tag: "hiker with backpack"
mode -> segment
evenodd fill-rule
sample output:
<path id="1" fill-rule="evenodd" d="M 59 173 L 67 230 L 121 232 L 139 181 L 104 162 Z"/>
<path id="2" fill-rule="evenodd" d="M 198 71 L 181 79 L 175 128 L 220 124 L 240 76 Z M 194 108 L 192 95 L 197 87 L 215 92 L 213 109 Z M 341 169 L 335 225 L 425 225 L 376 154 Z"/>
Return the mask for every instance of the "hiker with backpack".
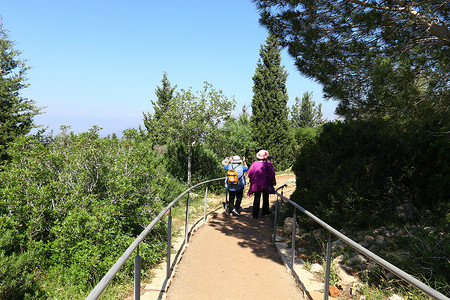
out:
<path id="1" fill-rule="evenodd" d="M 227 176 L 225 182 L 225 186 L 229 194 L 229 202 L 228 209 L 227 213 L 233 214 L 239 216 L 240 207 L 242 200 L 243 196 L 243 192 L 246 181 L 244 172 L 249 171 L 245 161 L 245 156 L 241 160 L 240 156 L 232 156 L 228 164 L 224 166 L 224 169 L 227 170 Z"/>

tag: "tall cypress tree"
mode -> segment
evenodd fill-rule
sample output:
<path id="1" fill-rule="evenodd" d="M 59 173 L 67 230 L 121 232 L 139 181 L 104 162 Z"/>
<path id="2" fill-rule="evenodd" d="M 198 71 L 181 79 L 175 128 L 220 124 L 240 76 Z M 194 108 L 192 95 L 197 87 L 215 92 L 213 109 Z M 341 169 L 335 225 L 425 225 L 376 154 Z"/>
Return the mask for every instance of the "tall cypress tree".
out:
<path id="1" fill-rule="evenodd" d="M 251 125 L 253 138 L 256 144 L 259 149 L 267 149 L 270 154 L 272 162 L 277 169 L 284 169 L 292 164 L 291 147 L 292 143 L 290 142 L 288 126 L 288 107 L 287 109 L 288 96 L 286 86 L 286 80 L 288 75 L 281 63 L 281 48 L 277 38 L 270 33 L 265 44 L 260 47 L 260 55 L 253 80 L 253 92 Z"/>

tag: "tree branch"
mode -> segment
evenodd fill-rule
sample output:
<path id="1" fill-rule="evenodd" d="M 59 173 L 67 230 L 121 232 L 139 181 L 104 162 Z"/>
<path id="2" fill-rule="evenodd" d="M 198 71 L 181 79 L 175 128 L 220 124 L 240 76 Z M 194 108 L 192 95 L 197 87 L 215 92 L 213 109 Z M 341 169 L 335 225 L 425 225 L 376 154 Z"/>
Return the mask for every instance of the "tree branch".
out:
<path id="1" fill-rule="evenodd" d="M 438 39 L 446 44 L 450 44 L 450 32 L 447 24 L 443 21 L 437 18 L 427 17 L 420 13 L 411 6 L 403 4 L 405 3 L 401 0 L 392 1 L 400 7 L 390 7 L 374 5 L 365 2 L 360 0 L 345 0 L 364 7 L 387 11 L 391 11 L 406 12 L 411 18 L 415 20 L 431 34 L 437 37 Z"/>

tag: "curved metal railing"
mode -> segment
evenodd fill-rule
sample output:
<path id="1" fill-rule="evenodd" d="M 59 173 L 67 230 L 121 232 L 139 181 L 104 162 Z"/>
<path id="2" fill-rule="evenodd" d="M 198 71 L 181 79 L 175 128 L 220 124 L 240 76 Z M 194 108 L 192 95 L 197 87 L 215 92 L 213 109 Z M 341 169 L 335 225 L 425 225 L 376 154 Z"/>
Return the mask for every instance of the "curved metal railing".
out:
<path id="1" fill-rule="evenodd" d="M 275 206 L 275 213 L 273 237 L 273 242 L 276 243 L 276 236 L 278 216 L 279 204 L 281 201 L 285 201 L 294 207 L 292 230 L 291 266 L 294 273 L 295 255 L 296 215 L 296 210 L 298 209 L 329 232 L 359 252 L 393 273 L 410 284 L 414 286 L 435 299 L 449 300 L 449 298 L 408 274 L 360 245 L 321 220 L 311 213 L 299 205 L 283 195 L 283 188 L 287 185 L 285 184 L 276 189 L 277 198 Z M 327 253 L 324 292 L 324 299 L 328 299 L 328 293 L 330 272 L 331 260 L 331 242 L 329 241 L 327 245 Z M 277 192 L 281 189 L 281 193 Z"/>
<path id="2" fill-rule="evenodd" d="M 158 215 L 142 232 L 127 249 L 122 255 L 104 276 L 87 297 L 86 299 L 98 299 L 103 292 L 124 264 L 136 250 L 135 265 L 134 292 L 135 299 L 140 299 L 140 266 L 139 245 L 151 231 L 167 212 L 169 212 L 168 223 L 168 234 L 167 257 L 167 269 L 166 278 L 169 279 L 172 269 L 170 265 L 171 263 L 171 231 L 172 223 L 171 208 L 181 199 L 187 194 L 185 222 L 185 236 L 184 245 L 186 245 L 188 241 L 189 231 L 189 192 L 194 189 L 205 184 L 221 180 L 225 180 L 225 177 L 205 181 L 197 184 L 189 188 L 182 193 L 161 211 Z M 204 221 L 206 221 L 207 198 L 208 188 L 206 185 L 204 203 Z"/>
<path id="3" fill-rule="evenodd" d="M 185 235 L 184 246 L 187 244 L 189 236 L 189 192 L 194 189 L 205 184 L 226 179 L 223 177 L 202 182 L 189 188 L 182 193 L 161 211 L 158 215 L 142 232 L 127 249 L 85 299 L 98 299 L 103 292 L 124 264 L 136 250 L 135 265 L 134 292 L 135 299 L 140 299 L 140 266 L 139 245 L 163 217 L 169 211 L 168 221 L 167 264 L 166 280 L 170 278 L 172 270 L 171 263 L 171 245 L 172 223 L 171 208 L 187 194 L 185 222 Z M 291 267 L 294 274 L 295 258 L 295 251 L 296 215 L 298 209 L 329 232 L 334 235 L 359 252 L 422 291 L 435 299 L 444 299 L 449 300 L 449 298 L 413 277 L 375 254 L 344 235 L 337 230 L 330 226 L 299 205 L 283 195 L 283 188 L 287 186 L 285 184 L 277 188 L 276 192 L 277 196 L 275 207 L 273 238 L 273 243 L 277 242 L 276 237 L 279 207 L 280 203 L 284 201 L 292 205 L 294 209 L 293 218 L 291 258 Z M 331 261 L 331 242 L 329 241 L 327 245 L 327 254 L 324 293 L 324 299 L 328 299 L 328 291 Z M 206 185 L 204 203 L 204 221 L 206 221 L 207 200 L 208 188 Z"/>

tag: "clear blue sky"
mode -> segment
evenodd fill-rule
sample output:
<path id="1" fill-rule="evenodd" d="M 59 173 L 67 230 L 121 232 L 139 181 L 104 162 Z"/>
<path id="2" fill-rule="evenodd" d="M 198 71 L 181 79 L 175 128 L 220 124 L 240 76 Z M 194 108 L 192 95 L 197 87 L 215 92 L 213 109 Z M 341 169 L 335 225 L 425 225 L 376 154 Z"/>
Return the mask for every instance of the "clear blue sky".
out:
<path id="1" fill-rule="evenodd" d="M 127 128 L 137 128 L 142 122 L 142 112 L 152 112 L 151 100 L 156 100 L 155 89 L 160 86 L 163 73 L 167 72 L 169 81 L 178 88 L 200 90 L 206 80 L 217 90 L 221 90 L 230 98 L 234 96 L 237 103 L 236 113 L 240 112 L 244 104 L 251 110 L 253 77 L 259 56 L 260 47 L 267 39 L 267 30 L 258 24 L 258 11 L 250 0 L 195 0 L 189 1 L 171 0 L 78 0 L 41 0 L 0 0 L 0 14 L 10 38 L 16 42 L 15 48 L 23 52 L 21 56 L 31 68 L 28 73 L 30 87 L 23 91 L 23 96 L 35 100 L 38 106 L 45 107 L 44 114 L 35 117 L 36 122 L 58 133 L 61 125 L 70 125 L 75 133 L 84 132 L 94 125 L 103 127 L 102 135 L 113 133 L 119 134 Z M 302 76 L 294 67 L 292 58 L 283 50 L 282 63 L 289 74 L 287 81 L 289 100 L 288 105 L 293 106 L 296 96 L 301 98 L 304 92 L 313 91 L 313 101 L 323 103 L 324 117 L 334 119 L 335 102 L 322 100 L 322 90 L 321 86 Z"/>

